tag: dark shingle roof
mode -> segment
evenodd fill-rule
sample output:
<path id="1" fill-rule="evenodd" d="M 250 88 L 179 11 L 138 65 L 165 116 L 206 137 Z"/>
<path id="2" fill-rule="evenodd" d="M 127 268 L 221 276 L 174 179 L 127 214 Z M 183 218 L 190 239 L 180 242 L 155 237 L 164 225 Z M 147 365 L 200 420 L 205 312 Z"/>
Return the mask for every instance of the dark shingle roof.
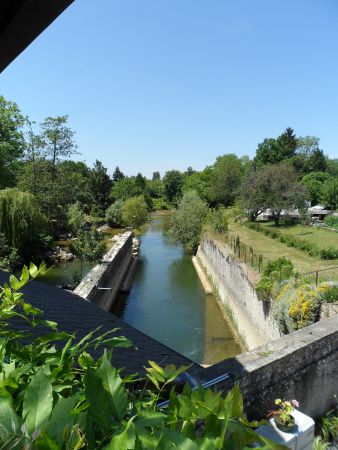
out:
<path id="1" fill-rule="evenodd" d="M 120 348 L 114 349 L 113 356 L 113 365 L 118 368 L 125 367 L 124 373 L 128 373 L 143 372 L 143 366 L 146 365 L 148 360 L 155 360 L 159 365 L 174 364 L 177 366 L 190 364 L 191 361 L 179 354 L 126 324 L 119 318 L 109 313 L 102 310 L 94 304 L 70 292 L 36 281 L 32 281 L 22 289 L 25 301 L 44 311 L 44 319 L 51 320 L 57 322 L 60 330 L 72 333 L 75 331 L 78 339 L 80 339 L 88 333 L 102 325 L 102 333 L 117 327 L 121 329 L 117 332 L 118 336 L 122 335 L 133 341 L 135 347 L 126 349 Z M 0 280 L 1 286 L 8 277 L 8 274 L 0 273 Z M 102 349 L 90 352 L 97 357 L 102 354 Z"/>

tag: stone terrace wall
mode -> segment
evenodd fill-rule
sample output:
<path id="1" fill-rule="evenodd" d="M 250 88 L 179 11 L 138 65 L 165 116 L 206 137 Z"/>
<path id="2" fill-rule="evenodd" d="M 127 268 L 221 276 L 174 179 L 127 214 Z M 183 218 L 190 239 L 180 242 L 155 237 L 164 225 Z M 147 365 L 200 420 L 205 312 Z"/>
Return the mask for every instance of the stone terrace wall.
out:
<path id="1" fill-rule="evenodd" d="M 248 414 L 252 417 L 264 416 L 269 410 L 274 409 L 274 402 L 275 398 L 296 399 L 300 402 L 300 410 L 313 417 L 323 414 L 329 410 L 335 402 L 334 394 L 338 395 L 338 315 L 334 316 L 292 333 L 249 352 L 243 353 L 234 358 L 226 360 L 206 369 L 201 369 L 192 375 L 201 382 L 211 380 L 220 375 L 228 373 L 233 376 L 225 382 L 217 384 L 216 388 L 228 390 L 235 382 L 239 383 L 243 394 Z"/>
<path id="2" fill-rule="evenodd" d="M 255 290 L 247 275 L 244 263 L 234 259 L 230 250 L 226 245 L 221 244 L 206 236 L 202 241 L 197 253 L 197 257 L 204 267 L 207 273 L 211 279 L 216 289 L 221 303 L 230 314 L 233 324 L 238 331 L 244 343 L 249 350 L 264 344 L 281 336 L 277 325 L 272 316 L 269 303 L 259 300 Z"/>
<path id="3" fill-rule="evenodd" d="M 93 302 L 106 311 L 110 310 L 119 291 L 122 281 L 128 270 L 132 260 L 133 254 L 132 246 L 133 236 L 131 231 L 126 231 L 105 255 L 102 262 L 94 267 L 81 282 L 74 291 L 77 295 Z M 99 289 L 101 287 L 110 289 Z"/>

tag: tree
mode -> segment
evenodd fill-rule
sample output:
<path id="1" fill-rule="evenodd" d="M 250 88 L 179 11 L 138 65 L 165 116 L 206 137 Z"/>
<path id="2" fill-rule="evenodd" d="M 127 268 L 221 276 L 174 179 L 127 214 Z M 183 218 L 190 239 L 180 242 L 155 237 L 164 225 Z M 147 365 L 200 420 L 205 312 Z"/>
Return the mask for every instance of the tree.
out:
<path id="1" fill-rule="evenodd" d="M 313 172 L 325 172 L 327 168 L 327 159 L 321 149 L 319 149 L 319 138 L 314 136 L 307 136 L 303 137 L 297 137 L 297 147 L 295 156 L 292 159 L 293 164 L 297 172 L 301 174 L 307 174 Z"/>
<path id="2" fill-rule="evenodd" d="M 94 201 L 99 208 L 102 212 L 106 210 L 109 204 L 110 198 L 110 193 L 112 185 L 112 181 L 107 173 L 107 170 L 100 161 L 96 160 L 93 168 L 90 174 L 89 181 L 89 187 L 93 197 Z"/>
<path id="3" fill-rule="evenodd" d="M 277 165 L 266 166 L 263 171 L 262 178 L 265 179 L 265 187 L 264 206 L 269 209 L 270 209 L 276 226 L 278 227 L 282 210 L 295 208 L 302 209 L 306 208 L 306 200 L 308 199 L 309 195 L 305 187 L 297 182 L 297 175 L 292 166 L 286 163 L 282 163 Z"/>
<path id="4" fill-rule="evenodd" d="M 15 179 L 18 167 L 18 160 L 23 154 L 25 147 L 25 142 L 22 130 L 25 120 L 16 103 L 6 101 L 4 97 L 0 95 L 0 175 L 0 189 L 15 185 Z"/>
<path id="5" fill-rule="evenodd" d="M 124 178 L 124 175 L 120 170 L 118 166 L 115 169 L 115 170 L 113 174 L 112 179 L 113 183 L 115 183 Z"/>
<path id="6" fill-rule="evenodd" d="M 258 145 L 258 146 L 254 160 L 254 164 L 258 166 L 270 164 L 277 164 L 285 160 L 294 157 L 297 146 L 297 141 L 296 137 L 292 128 L 288 127 L 280 136 L 275 139 L 273 138 L 264 139 L 264 141 Z"/>
<path id="7" fill-rule="evenodd" d="M 200 172 L 196 172 L 189 176 L 185 176 L 182 189 L 183 193 L 190 191 L 195 191 L 199 196 L 202 200 L 209 201 L 210 186 L 211 184 L 212 168 L 209 166 L 204 169 L 204 170 Z"/>
<path id="8" fill-rule="evenodd" d="M 123 204 L 124 204 L 123 200 L 118 200 L 113 204 L 111 205 L 107 208 L 106 213 L 105 219 L 111 227 L 120 227 L 124 225 L 122 217 L 123 208 Z"/>
<path id="9" fill-rule="evenodd" d="M 257 217 L 267 209 L 267 198 L 266 191 L 268 188 L 269 181 L 267 177 L 267 172 L 265 166 L 256 170 L 253 169 L 247 173 L 240 188 L 239 195 L 240 204 L 246 215 L 249 221 L 255 221 Z"/>
<path id="10" fill-rule="evenodd" d="M 77 153 L 74 138 L 74 132 L 67 126 L 68 116 L 51 117 L 47 117 L 41 124 L 42 132 L 40 136 L 46 158 L 50 158 L 52 165 L 52 176 L 51 180 L 53 184 L 56 180 L 56 165 L 59 160 L 70 156 Z"/>
<path id="11" fill-rule="evenodd" d="M 139 173 L 138 173 L 135 179 L 135 184 L 140 194 L 144 192 L 147 182 L 146 178 L 141 175 L 143 174 Z"/>
<path id="12" fill-rule="evenodd" d="M 83 260 L 91 262 L 97 262 L 101 260 L 106 250 L 106 245 L 103 239 L 103 234 L 99 232 L 96 228 L 92 228 L 88 230 L 83 230 L 78 233 L 77 239 L 73 242 L 72 247 L 72 251 L 80 258 L 81 264 L 81 279 L 82 277 L 82 270 Z"/>
<path id="13" fill-rule="evenodd" d="M 331 178 L 330 175 L 324 172 L 313 172 L 306 175 L 301 179 L 300 183 L 305 186 L 309 193 L 311 202 L 311 205 L 317 205 L 320 201 L 323 184 L 325 181 Z"/>
<path id="14" fill-rule="evenodd" d="M 156 179 L 160 180 L 161 178 L 160 173 L 159 171 L 155 171 L 154 173 L 153 171 L 152 180 L 158 180 Z"/>
<path id="15" fill-rule="evenodd" d="M 68 224 L 73 232 L 77 234 L 82 230 L 85 224 L 86 220 L 86 219 L 79 202 L 77 202 L 69 206 L 67 213 L 68 220 Z"/>
<path id="16" fill-rule="evenodd" d="M 179 204 L 178 208 L 173 215 L 170 222 L 170 234 L 173 239 L 187 246 L 190 252 L 196 252 L 199 242 L 203 224 L 204 223 L 208 213 L 208 208 L 206 204 L 198 195 L 195 191 L 189 191 L 184 194 Z"/>
<path id="17" fill-rule="evenodd" d="M 306 208 L 306 201 L 309 197 L 309 193 L 304 186 L 297 182 L 297 174 L 291 165 L 286 163 L 282 163 L 277 165 L 269 165 L 256 170 L 252 170 L 245 179 L 241 188 L 241 198 L 240 196 L 241 205 L 248 216 L 249 220 L 254 221 L 258 215 L 268 209 L 270 209 L 275 225 L 278 227 L 282 210 L 297 208 L 302 209 Z"/>
<path id="18" fill-rule="evenodd" d="M 144 195 L 139 195 L 141 196 L 131 198 L 125 201 L 123 205 L 122 212 L 122 220 L 127 226 L 131 226 L 136 229 L 146 222 L 148 215 L 147 206 L 144 199 Z"/>
<path id="19" fill-rule="evenodd" d="M 185 176 L 189 176 L 193 175 L 196 172 L 190 165 L 184 173 Z"/>
<path id="20" fill-rule="evenodd" d="M 222 204 L 225 206 L 229 206 L 234 203 L 237 192 L 240 185 L 243 173 L 243 167 L 238 157 L 234 154 L 227 154 L 217 158 L 213 168 L 210 180 L 209 199 L 215 204 Z"/>
<path id="21" fill-rule="evenodd" d="M 338 209 L 338 178 L 336 177 L 331 177 L 323 183 L 320 199 L 322 203 L 324 203 L 326 207 L 334 209 Z"/>
<path id="22" fill-rule="evenodd" d="M 135 177 L 124 177 L 124 178 L 116 182 L 113 187 L 111 191 L 111 195 L 114 200 L 126 200 L 129 198 L 135 197 L 139 194 L 139 190 L 135 182 Z"/>
<path id="23" fill-rule="evenodd" d="M 10 247 L 18 249 L 19 253 L 25 257 L 29 257 L 38 253 L 41 249 L 41 234 L 46 233 L 46 221 L 40 210 L 37 202 L 34 196 L 27 192 L 22 192 L 15 188 L 8 188 L 0 191 L 0 233 L 3 233 Z"/>
<path id="24" fill-rule="evenodd" d="M 177 170 L 170 170 L 165 173 L 163 180 L 165 196 L 169 202 L 178 201 L 182 194 L 183 178 L 183 174 Z"/>

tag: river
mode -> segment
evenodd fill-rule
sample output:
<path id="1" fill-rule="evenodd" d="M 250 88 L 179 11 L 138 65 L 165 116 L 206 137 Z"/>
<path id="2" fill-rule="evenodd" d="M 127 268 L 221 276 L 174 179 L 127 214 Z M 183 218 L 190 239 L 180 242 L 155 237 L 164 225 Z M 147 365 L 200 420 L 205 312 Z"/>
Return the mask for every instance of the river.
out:
<path id="1" fill-rule="evenodd" d="M 176 244 L 166 236 L 163 230 L 167 218 L 163 216 L 153 216 L 152 220 L 139 237 L 141 241 L 141 254 L 132 289 L 129 294 L 120 296 L 112 312 L 122 318 L 125 322 L 199 364 L 208 365 L 214 364 L 226 358 L 232 357 L 240 352 L 240 348 L 233 337 L 214 296 L 210 295 L 206 296 L 191 260 L 191 256 L 186 253 L 181 245 Z"/>

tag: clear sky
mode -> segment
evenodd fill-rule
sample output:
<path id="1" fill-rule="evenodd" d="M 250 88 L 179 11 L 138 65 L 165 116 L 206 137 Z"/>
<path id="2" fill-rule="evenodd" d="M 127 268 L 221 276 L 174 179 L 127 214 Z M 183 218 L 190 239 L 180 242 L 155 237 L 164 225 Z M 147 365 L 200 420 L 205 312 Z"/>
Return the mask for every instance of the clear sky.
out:
<path id="1" fill-rule="evenodd" d="M 288 126 L 293 127 L 297 135 L 315 135 L 321 139 L 321 148 L 331 157 L 338 157 L 338 0 L 76 0 L 73 4 L 0 75 L 0 93 L 10 100 L 16 101 L 24 114 L 39 122 L 49 115 L 69 114 L 69 124 L 75 130 L 81 159 L 90 164 L 97 158 L 112 171 L 118 165 L 125 174 L 135 174 L 139 171 L 148 176 L 158 169 L 161 173 L 174 167 L 184 171 L 188 166 L 199 169 L 213 162 L 218 155 L 231 152 L 241 155 L 253 156 L 258 142 L 267 137 L 276 137 Z"/>

